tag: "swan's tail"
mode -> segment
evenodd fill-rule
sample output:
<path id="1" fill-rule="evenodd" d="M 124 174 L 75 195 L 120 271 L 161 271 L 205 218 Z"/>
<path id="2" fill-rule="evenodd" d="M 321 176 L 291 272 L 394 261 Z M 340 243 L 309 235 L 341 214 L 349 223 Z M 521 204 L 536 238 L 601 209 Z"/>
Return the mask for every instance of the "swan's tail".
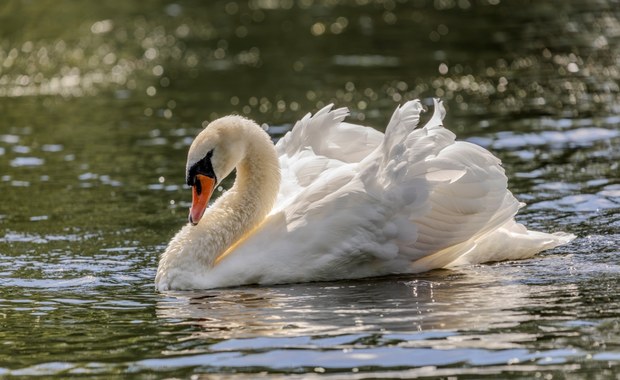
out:
<path id="1" fill-rule="evenodd" d="M 478 239 L 476 245 L 475 254 L 464 255 L 449 265 L 454 266 L 469 264 L 477 264 L 487 262 L 524 259 L 531 257 L 541 251 L 551 249 L 568 243 L 574 239 L 575 235 L 562 232 L 557 232 L 552 234 L 541 232 L 528 230 L 525 226 L 511 219 L 501 227 L 495 230 L 483 239 Z"/>
<path id="2" fill-rule="evenodd" d="M 511 219 L 502 226 L 482 236 L 475 238 L 424 257 L 412 263 L 413 272 L 422 272 L 438 268 L 511 260 L 517 260 L 529 258 L 542 251 L 550 249 L 569 243 L 576 237 L 571 233 L 557 232 L 552 234 L 529 230 L 521 224 Z"/>

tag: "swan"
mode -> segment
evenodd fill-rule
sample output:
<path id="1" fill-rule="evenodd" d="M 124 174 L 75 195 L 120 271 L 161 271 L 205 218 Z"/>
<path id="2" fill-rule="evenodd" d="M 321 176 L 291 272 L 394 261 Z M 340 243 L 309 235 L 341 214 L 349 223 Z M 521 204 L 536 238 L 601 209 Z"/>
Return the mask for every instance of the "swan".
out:
<path id="1" fill-rule="evenodd" d="M 228 116 L 215 120 L 199 133 L 189 148 L 185 178 L 193 193 L 188 222 L 172 239 L 160 258 L 155 281 L 158 290 L 183 289 L 204 289 L 252 284 L 272 284 L 360 278 L 392 274 L 417 273 L 433 269 L 496 261 L 528 258 L 540 251 L 570 242 L 575 235 L 561 232 L 552 234 L 528 230 L 513 218 L 522 205 L 507 188 L 507 179 L 499 159 L 482 147 L 455 139 L 455 135 L 443 126 L 445 110 L 441 101 L 435 99 L 433 115 L 423 128 L 417 127 L 423 107 L 418 99 L 396 108 L 384 134 L 374 129 L 344 122 L 349 110 L 328 105 L 314 114 L 307 114 L 274 146 L 270 136 L 252 120 L 239 116 Z M 235 169 L 235 184 L 208 207 L 214 188 Z"/>

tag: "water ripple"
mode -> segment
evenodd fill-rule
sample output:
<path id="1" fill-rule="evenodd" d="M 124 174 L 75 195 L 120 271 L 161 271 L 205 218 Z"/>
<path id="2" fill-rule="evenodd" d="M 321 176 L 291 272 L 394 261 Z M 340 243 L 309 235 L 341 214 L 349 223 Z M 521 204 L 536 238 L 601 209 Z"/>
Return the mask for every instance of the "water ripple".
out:
<path id="1" fill-rule="evenodd" d="M 13 167 L 27 167 L 42 166 L 45 162 L 45 160 L 40 158 L 34 157 L 18 157 L 10 161 L 10 165 Z"/>
<path id="2" fill-rule="evenodd" d="M 620 131 L 611 129 L 592 127 L 587 128 L 581 128 L 565 131 L 545 131 L 538 133 L 527 133 L 525 134 L 511 131 L 498 133 L 495 138 L 491 140 L 490 146 L 494 149 L 518 149 L 536 147 L 546 145 L 563 145 L 590 146 L 596 142 L 608 140 L 620 136 Z M 476 142 L 483 142 L 480 139 Z"/>

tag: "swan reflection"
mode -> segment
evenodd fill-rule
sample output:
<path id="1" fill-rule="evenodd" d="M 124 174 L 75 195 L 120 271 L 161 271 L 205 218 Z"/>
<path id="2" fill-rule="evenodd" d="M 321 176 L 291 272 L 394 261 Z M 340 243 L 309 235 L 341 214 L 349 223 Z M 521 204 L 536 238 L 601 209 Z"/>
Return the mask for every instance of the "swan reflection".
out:
<path id="1" fill-rule="evenodd" d="M 398 334 L 443 332 L 443 345 L 459 345 L 459 331 L 468 330 L 466 346 L 484 345 L 498 348 L 515 346 L 515 342 L 536 340 L 536 333 L 515 330 L 514 334 L 501 333 L 495 336 L 494 331 L 502 331 L 536 318 L 536 310 L 545 307 L 550 300 L 530 293 L 537 288 L 524 283 L 522 276 L 508 276 L 501 266 L 481 266 L 460 269 L 455 271 L 441 270 L 421 275 L 323 283 L 314 283 L 267 287 L 247 287 L 200 291 L 169 292 L 157 304 L 157 316 L 170 325 L 191 327 L 181 339 L 226 339 L 268 337 L 292 337 L 358 335 L 368 338 L 369 334 L 398 339 Z M 545 286 L 540 286 L 541 293 L 547 290 Z"/>

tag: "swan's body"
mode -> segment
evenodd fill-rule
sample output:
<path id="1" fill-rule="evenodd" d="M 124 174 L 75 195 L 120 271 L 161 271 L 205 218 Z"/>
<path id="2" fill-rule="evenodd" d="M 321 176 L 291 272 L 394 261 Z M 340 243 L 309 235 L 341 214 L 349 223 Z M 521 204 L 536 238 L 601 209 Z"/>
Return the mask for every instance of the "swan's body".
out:
<path id="1" fill-rule="evenodd" d="M 498 159 L 486 150 L 471 143 L 456 141 L 454 134 L 442 126 L 444 107 L 436 101 L 434 115 L 423 128 L 416 128 L 422 107 L 418 101 L 412 101 L 397 109 L 384 134 L 373 129 L 343 122 L 348 110 L 325 107 L 313 116 L 307 115 L 274 147 L 267 133 L 250 120 L 234 115 L 214 121 L 199 134 L 189 150 L 187 167 L 188 183 L 194 187 L 194 197 L 189 224 L 183 227 L 172 240 L 161 258 L 155 283 L 159 290 L 221 287 L 255 283 L 264 284 L 358 278 L 398 273 L 414 273 L 443 267 L 529 257 L 542 250 L 569 242 L 574 236 L 562 233 L 551 234 L 529 231 L 513 219 L 521 205 L 507 189 L 507 179 Z M 206 209 L 214 184 L 229 174 L 235 166 L 237 171 L 235 185 Z"/>

